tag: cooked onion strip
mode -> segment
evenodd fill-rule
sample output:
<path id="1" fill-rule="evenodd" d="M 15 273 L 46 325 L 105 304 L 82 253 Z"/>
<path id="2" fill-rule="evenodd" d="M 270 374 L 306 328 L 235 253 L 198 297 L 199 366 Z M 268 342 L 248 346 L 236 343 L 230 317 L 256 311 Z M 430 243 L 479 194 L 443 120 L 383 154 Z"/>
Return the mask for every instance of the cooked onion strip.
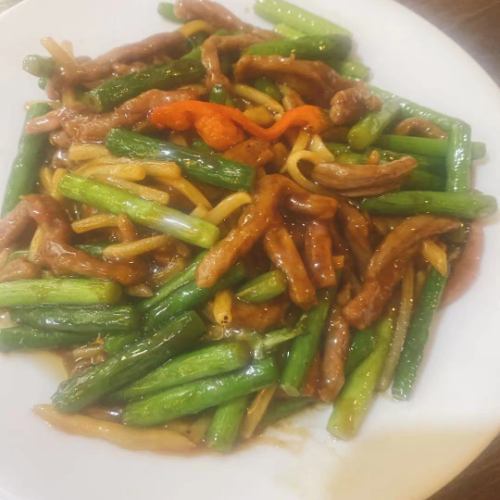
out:
<path id="1" fill-rule="evenodd" d="M 178 178 L 172 178 L 162 177 L 157 179 L 164 184 L 170 186 L 178 191 L 194 204 L 196 206 L 200 206 L 209 210 L 212 208 L 212 205 L 202 192 L 192 183 L 182 177 Z"/>
<path id="2" fill-rule="evenodd" d="M 170 196 L 167 192 L 122 179 L 110 176 L 104 177 L 99 176 L 97 177 L 105 182 L 121 188 L 137 195 L 146 200 L 154 201 L 165 205 L 169 203 Z"/>
<path id="3" fill-rule="evenodd" d="M 422 247 L 421 251 L 422 255 L 441 275 L 446 277 L 448 274 L 448 260 L 447 256 L 446 249 L 431 239 L 428 239 L 422 242 Z"/>
<path id="4" fill-rule="evenodd" d="M 45 421 L 58 429 L 71 434 L 103 439 L 121 447 L 133 450 L 145 450 L 157 452 L 186 452 L 195 449 L 195 444 L 186 437 L 172 430 L 164 428 L 154 428 L 144 429 L 128 427 L 109 421 L 96 419 L 82 415 L 74 415 L 60 413 L 50 405 L 39 405 L 34 408 L 34 412 Z"/>
<path id="5" fill-rule="evenodd" d="M 395 370 L 397 366 L 410 323 L 413 309 L 415 294 L 415 272 L 413 264 L 410 263 L 407 268 L 403 276 L 401 288 L 401 295 L 398 314 L 394 333 L 389 353 L 388 353 L 385 364 L 378 386 L 378 391 L 385 391 L 391 384 Z"/>
<path id="6" fill-rule="evenodd" d="M 86 177 L 92 177 L 97 175 L 117 177 L 123 179 L 131 181 L 142 181 L 146 176 L 146 171 L 143 166 L 135 164 L 130 164 L 118 161 L 115 163 L 103 163 L 96 160 L 79 168 L 74 172 L 78 175 Z"/>
<path id="7" fill-rule="evenodd" d="M 204 216 L 200 215 L 213 224 L 218 225 L 226 219 L 233 213 L 242 206 L 252 202 L 252 198 L 247 192 L 237 192 L 228 196 L 222 200 Z"/>
<path id="8" fill-rule="evenodd" d="M 145 169 L 148 176 L 158 177 L 163 178 L 163 177 L 175 179 L 181 177 L 181 169 L 176 163 L 172 162 L 140 162 L 139 164 Z"/>
<path id="9" fill-rule="evenodd" d="M 323 161 L 321 153 L 303 150 L 302 151 L 292 152 L 287 159 L 285 166 L 286 170 L 294 181 L 302 187 L 309 191 L 316 193 L 324 193 L 323 189 L 305 177 L 305 176 L 301 171 L 299 167 L 299 162 L 305 160 L 313 163 L 314 164 L 318 164 Z"/>
<path id="10" fill-rule="evenodd" d="M 179 31 L 187 38 L 188 38 L 200 32 L 204 32 L 210 34 L 214 32 L 215 28 L 207 22 L 201 19 L 199 20 L 194 20 L 186 23 L 181 27 Z"/>
<path id="11" fill-rule="evenodd" d="M 232 315 L 231 311 L 232 305 L 232 293 L 228 290 L 222 290 L 216 294 L 213 302 L 212 309 L 212 314 L 214 319 L 216 323 L 222 326 L 229 325 L 232 321 Z"/>
<path id="12" fill-rule="evenodd" d="M 158 235 L 134 241 L 109 245 L 103 251 L 103 256 L 106 258 L 120 260 L 130 260 L 138 256 L 163 247 L 167 245 L 172 239 L 166 235 Z"/>
<path id="13" fill-rule="evenodd" d="M 257 104 L 264 106 L 278 115 L 282 115 L 286 109 L 282 106 L 279 102 L 272 98 L 267 94 L 247 85 L 241 84 L 233 84 L 232 89 L 233 93 L 245 99 Z"/>
<path id="14" fill-rule="evenodd" d="M 309 150 L 321 155 L 323 157 L 323 161 L 334 161 L 334 156 L 331 152 L 325 145 L 323 141 L 319 135 L 316 134 L 312 136 L 309 147 Z"/>
<path id="15" fill-rule="evenodd" d="M 74 221 L 71 225 L 72 229 L 75 233 L 80 234 L 99 229 L 107 228 L 112 227 L 116 227 L 118 222 L 117 220 L 117 216 L 110 214 L 96 214 L 80 220 Z"/>
<path id="16" fill-rule="evenodd" d="M 63 168 L 57 168 L 54 172 L 52 176 L 49 194 L 55 199 L 61 202 L 64 198 L 58 191 L 58 187 L 60 180 L 67 174 L 67 170 Z"/>
<path id="17" fill-rule="evenodd" d="M 56 63 L 64 67 L 67 71 L 75 73 L 78 65 L 71 52 L 67 50 L 61 45 L 56 42 L 53 38 L 49 37 L 44 37 L 41 41 L 42 46 L 48 51 Z"/>
<path id="18" fill-rule="evenodd" d="M 275 393 L 277 386 L 273 385 L 259 391 L 248 408 L 245 418 L 242 424 L 241 435 L 243 439 L 247 439 L 251 438 L 262 419 Z"/>
<path id="19" fill-rule="evenodd" d="M 106 147 L 101 145 L 95 144 L 72 144 L 68 150 L 68 159 L 73 162 L 78 162 L 92 160 L 96 159 L 110 156 L 110 154 Z"/>

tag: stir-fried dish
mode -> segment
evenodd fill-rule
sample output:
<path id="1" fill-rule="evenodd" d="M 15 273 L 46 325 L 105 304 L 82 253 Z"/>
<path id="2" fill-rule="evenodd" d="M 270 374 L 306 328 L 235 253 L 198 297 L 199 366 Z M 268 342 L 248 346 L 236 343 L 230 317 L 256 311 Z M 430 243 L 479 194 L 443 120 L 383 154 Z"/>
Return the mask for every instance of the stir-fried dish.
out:
<path id="1" fill-rule="evenodd" d="M 352 37 L 347 30 L 282 0 L 258 0 L 254 11 L 275 26 L 266 30 L 245 23 L 224 7 L 208 0 L 178 0 L 175 4 L 161 3 L 158 11 L 179 27 L 114 49 L 94 59 L 75 55 L 70 41 L 41 40 L 49 56 L 28 55 L 23 68 L 38 78 L 48 100 L 31 103 L 7 188 L 0 225 L 0 303 L 6 322 L 0 331 L 0 350 L 55 349 L 63 358 L 68 374 L 48 404 L 36 407 L 35 412 L 58 429 L 104 439 L 128 448 L 180 452 L 202 447 L 227 452 L 292 413 L 314 405 L 334 404 L 327 428 L 337 438 L 355 436 L 377 392 L 391 390 L 395 399 L 405 400 L 412 394 L 434 316 L 448 281 L 461 261 L 476 219 L 495 213 L 496 200 L 471 188 L 472 162 L 485 156 L 485 145 L 471 141 L 471 128 L 465 123 L 368 84 L 369 69 L 351 55 Z"/>

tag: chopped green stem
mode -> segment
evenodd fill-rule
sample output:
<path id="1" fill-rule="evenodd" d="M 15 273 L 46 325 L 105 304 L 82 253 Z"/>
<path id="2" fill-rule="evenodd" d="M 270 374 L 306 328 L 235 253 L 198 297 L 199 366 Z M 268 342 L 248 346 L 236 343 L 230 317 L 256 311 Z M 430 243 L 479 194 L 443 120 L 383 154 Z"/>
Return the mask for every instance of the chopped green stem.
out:
<path id="1" fill-rule="evenodd" d="M 37 328 L 70 332 L 117 332 L 136 330 L 139 325 L 139 318 L 133 307 L 129 305 L 111 307 L 101 306 L 87 307 L 83 308 L 78 306 L 51 306 L 32 308 L 17 308 L 11 311 L 11 317 L 16 321 Z"/>
<path id="2" fill-rule="evenodd" d="M 38 134 L 28 134 L 23 131 L 20 138 L 16 157 L 11 167 L 3 202 L 1 214 L 2 216 L 9 212 L 16 206 L 19 201 L 21 196 L 34 192 L 38 178 L 38 170 L 44 159 L 45 151 L 48 145 L 48 134 L 44 133 Z M 25 123 L 34 118 L 48 113 L 52 109 L 48 103 L 33 103 L 28 109 L 26 113 Z"/>
<path id="3" fill-rule="evenodd" d="M 287 282 L 286 278 L 282 272 L 278 270 L 273 270 L 259 276 L 251 280 L 241 287 L 236 294 L 237 298 L 243 301 L 253 303 L 259 303 L 266 302 L 284 293 L 287 289 Z"/>
<path id="4" fill-rule="evenodd" d="M 348 30 L 335 24 L 321 16 L 312 13 L 288 2 L 284 0 L 257 0 L 253 8 L 257 14 L 268 21 L 275 24 L 285 24 L 292 28 L 309 35 L 319 35 L 332 34 L 351 35 Z"/>
<path id="5" fill-rule="evenodd" d="M 389 317 L 381 321 L 377 327 L 377 339 L 375 349 L 354 371 L 347 380 L 341 392 L 334 405 L 333 411 L 328 423 L 328 431 L 336 437 L 343 439 L 353 438 L 357 433 L 368 411 L 374 396 L 378 380 L 383 369 L 386 357 L 390 346 L 393 329 L 393 319 Z"/>
<path id="6" fill-rule="evenodd" d="M 125 190 L 97 181 L 71 174 L 66 174 L 59 183 L 59 191 L 68 198 L 85 203 L 98 209 L 116 214 L 127 214 L 132 221 L 155 230 L 171 235 L 187 243 L 206 248 L 211 247 L 219 237 L 219 231 L 216 226 L 208 222 L 152 201 L 144 199 Z"/>
<path id="7" fill-rule="evenodd" d="M 338 72 L 338 73 L 347 78 L 365 81 L 369 79 L 370 75 L 370 69 L 357 59 L 348 58 L 341 61 L 332 63 L 334 67 Z"/>
<path id="8" fill-rule="evenodd" d="M 27 326 L 17 326 L 15 327 L 0 329 L 0 352 L 6 352 L 19 350 L 40 349 L 54 349 L 82 345 L 96 338 L 98 334 L 91 332 L 83 333 L 79 333 L 59 331 L 48 331 L 37 329 Z"/>
<path id="9" fill-rule="evenodd" d="M 261 335 L 256 335 L 255 339 L 251 339 L 250 342 L 252 344 L 255 358 L 259 359 L 270 353 L 272 351 L 277 347 L 282 345 L 282 344 L 294 339 L 305 332 L 300 328 L 289 329 L 287 328 L 283 328 Z"/>
<path id="10" fill-rule="evenodd" d="M 413 390 L 417 375 L 423 356 L 424 349 L 428 339 L 433 317 L 440 303 L 441 297 L 448 279 L 432 268 L 419 298 L 414 312 L 395 374 L 392 389 L 392 394 L 396 399 L 405 400 L 409 398 Z"/>
<path id="11" fill-rule="evenodd" d="M 447 191 L 452 192 L 470 191 L 471 187 L 471 169 L 472 165 L 471 134 L 471 129 L 469 125 L 462 122 L 457 121 L 450 127 L 448 142 L 448 150 L 446 158 L 447 172 Z"/>
<path id="12" fill-rule="evenodd" d="M 209 101 L 215 103 L 231 106 L 235 105 L 230 95 L 224 87 L 224 86 L 218 84 L 213 86 L 210 92 L 209 97 Z"/>
<path id="13" fill-rule="evenodd" d="M 84 93 L 82 97 L 83 101 L 96 112 L 103 112 L 108 111 L 122 103 L 148 90 L 155 89 L 161 89 L 165 90 L 178 88 L 180 86 L 200 82 L 205 74 L 205 70 L 201 62 L 191 59 L 172 60 L 167 63 L 150 67 L 140 71 L 121 76 L 108 79 L 93 89 Z"/>
<path id="14" fill-rule="evenodd" d="M 159 304 L 148 310 L 145 316 L 145 328 L 149 331 L 153 331 L 161 325 L 166 323 L 170 318 L 179 313 L 190 309 L 194 309 L 203 305 L 215 295 L 219 291 L 234 286 L 246 278 L 246 272 L 244 266 L 240 263 L 236 263 L 213 287 L 203 288 L 198 287 L 194 281 L 188 283 L 175 291 Z"/>
<path id="15" fill-rule="evenodd" d="M 106 145 L 111 152 L 118 156 L 164 161 L 174 161 L 180 166 L 186 176 L 192 180 L 205 183 L 235 191 L 242 190 L 250 190 L 254 184 L 255 169 L 228 159 L 216 154 L 207 154 L 188 148 L 165 142 L 121 129 L 114 129 L 107 135 Z"/>
<path id="16" fill-rule="evenodd" d="M 139 380 L 111 395 L 112 401 L 133 401 L 162 391 L 172 387 L 208 377 L 218 375 L 242 368 L 250 362 L 251 358 L 250 351 L 244 343 L 238 342 L 220 342 L 174 358 Z"/>
<path id="17" fill-rule="evenodd" d="M 160 2 L 157 9 L 159 14 L 166 19 L 173 22 L 178 23 L 182 23 L 183 21 L 184 20 L 178 18 L 175 14 L 174 8 L 174 4 L 170 2 Z"/>
<path id="18" fill-rule="evenodd" d="M 280 103 L 283 97 L 281 92 L 275 82 L 268 77 L 262 76 L 255 80 L 254 84 L 253 84 L 256 89 L 268 95 Z"/>
<path id="19" fill-rule="evenodd" d="M 104 337 L 104 351 L 109 355 L 114 355 L 123 350 L 126 346 L 135 342 L 138 340 L 139 336 L 137 333 L 112 333 Z"/>
<path id="20" fill-rule="evenodd" d="M 299 59 L 314 60 L 320 60 L 343 59 L 348 55 L 351 49 L 351 39 L 348 35 L 342 34 L 332 34 L 328 35 L 316 35 L 304 36 L 293 39 L 283 39 L 264 41 L 252 45 L 244 52 L 249 55 L 269 56 L 276 55 L 287 57 L 294 56 Z"/>
<path id="21" fill-rule="evenodd" d="M 31 54 L 24 57 L 22 65 L 23 70 L 29 73 L 34 76 L 47 78 L 51 77 L 56 67 L 54 60 L 50 57 L 44 57 L 39 55 L 35 55 Z"/>
<path id="22" fill-rule="evenodd" d="M 363 150 L 374 144 L 384 131 L 398 116 L 400 109 L 398 102 L 390 101 L 385 101 L 380 110 L 369 113 L 350 129 L 348 136 L 349 145 L 356 150 Z M 388 149 L 394 149 L 389 147 Z"/>
<path id="23" fill-rule="evenodd" d="M 58 410 L 66 412 L 76 412 L 98 401 L 105 396 L 130 383 L 140 378 L 170 358 L 191 347 L 196 340 L 201 336 L 205 328 L 203 322 L 195 312 L 191 311 L 174 318 L 160 330 L 151 336 L 137 341 L 124 347 L 124 349 L 100 364 L 94 366 L 83 373 L 75 376 L 63 382 L 59 387 L 52 399 L 53 403 Z"/>
<path id="24" fill-rule="evenodd" d="M 191 282 L 194 282 L 196 270 L 206 252 L 202 252 L 195 258 L 191 264 L 184 269 L 167 280 L 155 293 L 153 297 L 141 301 L 138 305 L 138 309 L 143 312 L 148 310 L 157 305 L 164 300 L 174 292 L 183 286 Z"/>
<path id="25" fill-rule="evenodd" d="M 281 386 L 286 393 L 291 396 L 298 396 L 309 368 L 317 351 L 330 305 L 330 295 L 328 292 L 323 295 L 318 304 L 308 312 L 303 315 L 296 327 L 302 330 L 300 335 L 293 341 L 281 379 Z"/>
<path id="26" fill-rule="evenodd" d="M 121 287 L 114 282 L 96 279 L 74 278 L 49 278 L 45 279 L 22 280 L 0 283 L 0 307 L 33 306 L 56 304 L 63 305 L 115 304 L 119 301 L 122 295 Z"/>
<path id="27" fill-rule="evenodd" d="M 384 135 L 377 141 L 377 145 L 393 151 L 409 154 L 416 154 L 445 158 L 447 157 L 449 146 L 447 139 L 438 139 L 399 135 L 392 135 Z M 471 143 L 472 159 L 479 159 L 483 157 L 485 152 L 485 147 L 483 143 L 477 142 Z"/>
<path id="28" fill-rule="evenodd" d="M 375 348 L 377 339 L 376 331 L 372 328 L 368 328 L 364 330 L 358 331 L 353 335 L 344 369 L 346 377 L 348 376 L 372 353 Z"/>
<path id="29" fill-rule="evenodd" d="M 141 426 L 147 426 L 160 425 L 181 417 L 198 413 L 208 408 L 215 407 L 251 393 L 255 392 L 274 383 L 278 377 L 278 370 L 273 360 L 269 358 L 254 363 L 245 369 L 232 374 L 200 380 L 179 386 L 141 400 L 130 403 L 124 409 L 123 420 L 126 425 Z"/>
<path id="30" fill-rule="evenodd" d="M 266 413 L 260 422 L 259 427 L 264 428 L 269 426 L 300 411 L 305 408 L 314 404 L 315 400 L 311 398 L 294 397 L 287 399 L 276 399 L 272 401 Z"/>
<path id="31" fill-rule="evenodd" d="M 400 215 L 433 214 L 446 215 L 471 220 L 488 216 L 496 212 L 497 204 L 495 197 L 475 192 L 443 192 L 421 191 L 401 191 L 363 200 L 361 208 L 371 214 L 386 215 Z"/>
<path id="32" fill-rule="evenodd" d="M 276 33 L 286 38 L 293 39 L 298 38 L 305 35 L 301 32 L 285 24 L 281 23 L 276 25 L 274 29 Z"/>
<path id="33" fill-rule="evenodd" d="M 219 452 L 227 452 L 232 449 L 238 437 L 240 428 L 247 409 L 248 401 L 248 396 L 246 395 L 223 404 L 216 408 L 206 435 L 206 443 L 208 447 Z"/>
<path id="34" fill-rule="evenodd" d="M 449 130 L 455 119 L 443 114 L 415 103 L 407 99 L 398 96 L 390 92 L 381 89 L 374 86 L 370 86 L 372 91 L 381 98 L 385 100 L 389 99 L 394 100 L 400 105 L 402 118 L 417 117 L 432 121 L 437 125 L 445 130 Z"/>

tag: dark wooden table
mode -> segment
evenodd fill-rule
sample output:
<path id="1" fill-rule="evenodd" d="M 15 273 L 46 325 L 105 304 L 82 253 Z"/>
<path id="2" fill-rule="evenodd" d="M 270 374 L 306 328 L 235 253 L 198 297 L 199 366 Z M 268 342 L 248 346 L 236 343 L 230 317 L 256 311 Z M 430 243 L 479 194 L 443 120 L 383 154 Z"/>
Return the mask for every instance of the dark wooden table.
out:
<path id="1" fill-rule="evenodd" d="M 500 84 L 500 0 L 397 0 L 402 4 L 408 7 L 422 16 L 438 27 L 456 41 L 477 60 L 496 82 Z M 495 500 L 500 499 L 500 435 L 483 453 L 479 458 L 475 461 L 454 480 L 433 496 L 431 500 Z M 0 12 L 19 1 L 20 0 L 0 0 Z"/>
<path id="2" fill-rule="evenodd" d="M 451 37 L 479 62 L 495 81 L 500 84 L 500 0 L 397 0 L 402 4 L 419 14 Z M 431 500 L 495 500 L 500 499 L 500 435 L 488 448 L 485 452 L 454 480 L 433 496 Z"/>

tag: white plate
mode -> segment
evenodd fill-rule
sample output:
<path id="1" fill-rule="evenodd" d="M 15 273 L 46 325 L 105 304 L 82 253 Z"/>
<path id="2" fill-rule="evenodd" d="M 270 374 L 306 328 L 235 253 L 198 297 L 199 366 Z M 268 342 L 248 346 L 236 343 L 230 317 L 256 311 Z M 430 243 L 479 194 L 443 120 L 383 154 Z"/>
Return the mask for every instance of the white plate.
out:
<path id="1" fill-rule="evenodd" d="M 441 315 L 413 399 L 408 403 L 395 403 L 388 397 L 379 397 L 358 438 L 348 443 L 334 441 L 324 430 L 328 410 L 306 413 L 280 434 L 281 445 L 268 438 L 227 457 L 209 456 L 175 457 L 125 451 L 103 442 L 66 435 L 53 430 L 32 415 L 30 408 L 36 403 L 47 402 L 63 375 L 59 365 L 46 355 L 11 355 L 0 358 L 0 499 L 87 500 L 190 499 L 202 496 L 206 499 L 344 499 L 399 500 L 424 498 L 443 485 L 476 457 L 498 431 L 500 412 L 500 338 L 498 328 L 500 321 L 500 240 L 497 226 L 490 224 L 486 229 L 486 241 L 480 276 L 470 291 Z M 500 198 L 500 153 L 498 135 L 500 128 L 500 107 L 498 87 L 470 57 L 436 29 L 400 5 L 388 0 L 343 0 L 331 1 L 309 0 L 300 3 L 350 29 L 355 34 L 359 53 L 374 71 L 376 84 L 429 106 L 471 122 L 475 139 L 488 142 L 489 158 L 477 169 L 477 187 Z M 140 1 L 128 0 L 27 0 L 0 17 L 0 44 L 2 72 L 0 78 L 0 155 L 4 180 L 13 157 L 22 120 L 23 102 L 40 96 L 35 79 L 20 71 L 23 55 L 42 51 L 37 40 L 46 35 L 73 41 L 77 53 L 95 55 L 114 46 L 169 28 L 156 13 L 157 0 Z M 254 23 L 260 22 L 251 12 L 252 0 L 225 1 L 237 14 Z"/>

